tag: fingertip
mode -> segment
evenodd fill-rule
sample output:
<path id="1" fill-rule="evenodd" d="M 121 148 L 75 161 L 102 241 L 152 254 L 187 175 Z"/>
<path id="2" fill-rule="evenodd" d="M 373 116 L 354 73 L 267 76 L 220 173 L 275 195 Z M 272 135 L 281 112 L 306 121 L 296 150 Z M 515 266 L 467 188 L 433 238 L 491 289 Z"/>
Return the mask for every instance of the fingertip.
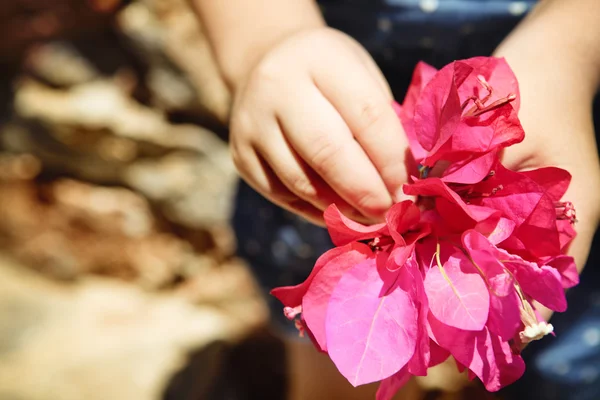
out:
<path id="1" fill-rule="evenodd" d="M 403 188 L 403 184 L 392 196 L 394 203 L 398 203 L 409 200 L 409 201 L 416 202 L 417 198 L 417 197 L 413 195 L 409 195 L 405 194 Z"/>

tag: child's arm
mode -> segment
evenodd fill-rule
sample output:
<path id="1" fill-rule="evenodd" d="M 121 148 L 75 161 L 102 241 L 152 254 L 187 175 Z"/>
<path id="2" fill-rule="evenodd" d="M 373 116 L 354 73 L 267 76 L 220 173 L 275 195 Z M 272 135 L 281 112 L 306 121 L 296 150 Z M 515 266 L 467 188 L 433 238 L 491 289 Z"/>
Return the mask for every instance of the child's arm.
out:
<path id="1" fill-rule="evenodd" d="M 230 137 L 233 158 L 242 177 L 258 191 L 274 202 L 317 222 L 322 221 L 322 210 L 333 201 L 347 214 L 357 219 L 380 219 L 408 177 L 404 160 L 407 142 L 399 121 L 391 105 L 392 99 L 388 86 L 380 71 L 366 51 L 347 35 L 326 27 L 314 2 L 306 0 L 285 1 L 279 0 L 229 0 L 225 1 L 195 0 L 221 69 L 234 92 L 234 102 L 231 114 Z"/>
<path id="2" fill-rule="evenodd" d="M 230 86 L 235 87 L 259 60 L 267 52 L 279 42 L 300 31 L 324 27 L 326 25 L 314 0 L 279 1 L 275 0 L 229 0 L 225 1 L 205 0 L 194 0 L 197 9 L 211 43 L 223 75 Z"/>
<path id="3" fill-rule="evenodd" d="M 521 94 L 521 109 L 519 116 L 526 132 L 526 141 L 507 150 L 504 159 L 512 168 L 531 168 L 550 165 L 559 166 L 571 172 L 573 179 L 565 198 L 573 202 L 577 210 L 577 239 L 571 244 L 570 253 L 575 257 L 579 268 L 583 267 L 588 255 L 592 239 L 600 218 L 600 166 L 595 139 L 592 117 L 592 102 L 598 87 L 600 75 L 600 0 L 544 0 L 505 41 L 497 50 L 496 55 L 505 57 L 518 77 Z"/>

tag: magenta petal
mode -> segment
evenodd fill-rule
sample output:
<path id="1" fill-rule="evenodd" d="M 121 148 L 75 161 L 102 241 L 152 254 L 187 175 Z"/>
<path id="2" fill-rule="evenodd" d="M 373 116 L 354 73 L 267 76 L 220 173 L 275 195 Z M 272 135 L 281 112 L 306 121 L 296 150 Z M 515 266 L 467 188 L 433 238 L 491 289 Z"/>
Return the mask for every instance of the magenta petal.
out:
<path id="1" fill-rule="evenodd" d="M 567 253 L 568 246 L 575 237 L 576 236 L 576 232 L 571 222 L 567 220 L 557 220 L 556 223 L 559 236 L 559 242 L 560 248 L 562 253 Z"/>
<path id="2" fill-rule="evenodd" d="M 415 68 L 410 85 L 406 93 L 405 98 L 401 108 L 399 105 L 395 107 L 395 111 L 400 118 L 409 142 L 410 149 L 416 161 L 419 162 L 427 156 L 427 151 L 423 148 L 419 142 L 415 131 L 414 116 L 416 104 L 423 90 L 428 82 L 434 77 L 437 72 L 435 68 L 428 65 L 420 61 Z"/>
<path id="3" fill-rule="evenodd" d="M 423 282 L 423 276 L 413 252 L 400 271 L 398 277 L 398 282 L 401 288 L 408 292 L 417 307 L 418 317 L 417 340 L 414 354 L 407 364 L 408 372 L 414 375 L 423 376 L 427 375 L 427 370 L 430 365 L 430 341 L 427 330 L 428 324 L 427 317 L 429 309 Z"/>
<path id="4" fill-rule="evenodd" d="M 346 264 L 351 260 L 355 260 L 359 258 L 365 259 L 373 253 L 367 245 L 360 243 L 351 243 L 344 246 L 334 248 L 321 255 L 315 264 L 308 278 L 300 284 L 294 286 L 280 287 L 274 289 L 269 293 L 282 302 L 284 306 L 291 307 L 296 307 L 302 304 L 302 299 L 308 290 L 315 276 L 324 268 L 328 267 L 336 268 L 336 265 L 342 265 Z M 330 264 L 333 260 L 336 263 Z"/>
<path id="5" fill-rule="evenodd" d="M 491 333 L 497 335 L 505 341 L 512 339 L 521 325 L 520 308 L 520 300 L 515 290 L 505 296 L 498 296 L 491 293 L 490 300 L 490 314 L 488 320 L 487 326 Z"/>
<path id="6" fill-rule="evenodd" d="M 354 386 L 382 380 L 399 371 L 414 354 L 417 327 L 415 307 L 408 294 L 397 286 L 392 286 L 390 293 L 382 293 L 382 289 L 390 284 L 383 281 L 372 259 L 351 268 L 341 279 L 332 294 L 328 309 L 326 326 L 328 353 L 339 370 Z"/>
<path id="7" fill-rule="evenodd" d="M 369 260 L 375 267 L 375 256 L 366 245 L 355 243 L 351 251 L 347 251 L 328 261 L 327 265 L 316 274 L 302 300 L 302 310 L 303 318 L 312 333 L 314 340 L 319 344 L 319 348 L 323 351 L 327 351 L 327 347 L 325 329 L 325 322 L 331 294 L 343 275 L 347 271 L 356 265 Z"/>
<path id="8" fill-rule="evenodd" d="M 511 103 L 516 110 L 519 111 L 519 91 L 517 79 L 512 70 L 504 58 L 490 57 L 475 57 L 458 61 L 454 64 L 467 64 L 471 69 L 469 76 L 464 79 L 464 83 L 460 87 L 460 92 L 461 100 L 465 99 L 469 96 L 480 94 L 484 91 L 477 79 L 478 74 L 483 76 L 494 90 L 491 97 L 487 103 L 491 103 L 512 93 L 516 96 L 515 100 Z"/>
<path id="9" fill-rule="evenodd" d="M 455 126 L 459 123 L 461 114 L 460 101 L 457 90 L 457 85 L 461 82 L 456 82 L 454 74 L 455 72 L 455 63 L 446 66 L 435 74 L 435 75 L 428 83 L 423 90 L 415 108 L 414 120 L 416 135 L 422 147 L 427 150 L 431 151 L 434 147 L 438 147 L 449 139 Z M 445 132 L 441 132 L 441 128 L 445 128 Z"/>
<path id="10" fill-rule="evenodd" d="M 506 104 L 501 107 L 491 112 L 475 117 L 464 117 L 452 138 L 452 152 L 456 154 L 481 153 L 485 153 L 520 142 L 524 139 L 524 131 L 517 116 L 516 112 L 510 104 Z"/>
<path id="11" fill-rule="evenodd" d="M 554 167 L 546 167 L 522 172 L 522 174 L 535 182 L 543 188 L 548 196 L 554 201 L 559 201 L 566 192 L 571 180 L 571 174 L 567 171 L 563 169 Z"/>
<path id="12" fill-rule="evenodd" d="M 411 376 L 407 371 L 406 366 L 399 371 L 393 375 L 383 380 L 380 384 L 376 394 L 376 400 L 392 400 L 394 396 L 409 380 Z"/>
<path id="13" fill-rule="evenodd" d="M 431 313 L 444 324 L 465 330 L 477 331 L 482 329 L 487 321 L 489 310 L 489 293 L 485 283 L 466 257 L 461 252 L 456 252 L 445 262 L 442 269 L 435 265 L 426 274 L 424 284 L 428 299 Z"/>
<path id="14" fill-rule="evenodd" d="M 521 357 L 513 354 L 508 343 L 502 341 L 496 336 L 491 334 L 487 328 L 476 332 L 463 331 L 443 324 L 430 314 L 429 320 L 434 337 L 441 347 L 448 349 L 459 364 L 465 366 L 477 376 L 483 383 L 488 391 L 496 391 L 507 385 L 512 383 L 523 375 L 525 368 L 525 364 Z"/>
<path id="15" fill-rule="evenodd" d="M 448 359 L 451 354 L 447 349 L 440 347 L 434 340 L 430 340 L 429 346 L 430 352 L 430 356 L 429 367 L 433 367 L 442 363 Z"/>
<path id="16" fill-rule="evenodd" d="M 540 267 L 533 263 L 524 261 L 519 263 L 507 263 L 507 266 L 513 270 L 513 273 L 525 293 L 540 303 L 553 311 L 562 312 L 566 311 L 567 307 L 567 303 L 560 275 L 557 270 L 549 266 L 544 266 Z"/>
<path id="17" fill-rule="evenodd" d="M 491 218 L 477 223 L 474 229 L 485 236 L 489 242 L 495 245 L 502 242 L 511 236 L 514 230 L 516 225 L 512 220 L 502 217 L 497 218 Z"/>
<path id="18" fill-rule="evenodd" d="M 403 246 L 395 246 L 390 254 L 390 256 L 386 265 L 387 269 L 391 271 L 395 271 L 400 268 L 404 266 L 407 260 L 414 252 L 414 244 Z"/>
<path id="19" fill-rule="evenodd" d="M 405 242 L 401 234 L 418 224 L 420 217 L 420 210 L 412 201 L 407 200 L 402 202 L 394 204 L 386 214 L 386 220 L 390 235 L 393 237 L 394 241 L 398 244 L 404 245 Z"/>
<path id="20" fill-rule="evenodd" d="M 429 82 L 435 75 L 438 71 L 433 67 L 421 61 L 416 66 L 413 73 L 411 82 L 405 96 L 402 106 L 403 111 L 407 113 L 408 116 L 412 118 L 414 115 L 416 104 L 423 90 Z"/>
<path id="21" fill-rule="evenodd" d="M 564 288 L 570 288 L 575 286 L 579 284 L 579 274 L 573 257 L 564 255 L 560 255 L 546 262 L 546 265 L 550 266 L 556 269 L 559 273 L 561 277 L 562 284 Z"/>
<path id="22" fill-rule="evenodd" d="M 483 180 L 489 173 L 497 157 L 496 152 L 492 151 L 466 160 L 461 161 L 450 164 L 444 173 L 441 179 L 445 182 L 448 182 L 464 184 L 474 184 Z"/>
<path id="23" fill-rule="evenodd" d="M 332 204 L 325 210 L 324 215 L 325 222 L 333 243 L 337 246 L 342 246 L 352 242 L 367 239 L 371 239 L 382 234 L 387 234 L 387 227 L 385 223 L 382 223 L 369 226 L 363 225 L 348 218 L 341 213 L 335 204 Z"/>

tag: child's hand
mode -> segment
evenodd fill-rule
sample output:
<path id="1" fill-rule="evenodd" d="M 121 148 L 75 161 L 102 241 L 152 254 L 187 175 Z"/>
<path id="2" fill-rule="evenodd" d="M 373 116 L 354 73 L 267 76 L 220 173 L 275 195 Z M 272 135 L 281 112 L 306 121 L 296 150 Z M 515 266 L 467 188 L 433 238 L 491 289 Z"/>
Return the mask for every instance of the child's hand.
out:
<path id="1" fill-rule="evenodd" d="M 280 42 L 265 54 L 240 82 L 233 82 L 235 96 L 230 125 L 230 140 L 234 162 L 243 178 L 252 186 L 270 200 L 315 222 L 322 222 L 322 210 L 334 202 L 348 215 L 356 219 L 376 220 L 381 218 L 394 200 L 401 196 L 401 186 L 407 179 L 405 160 L 408 145 L 403 129 L 391 105 L 392 97 L 384 77 L 366 51 L 357 43 L 343 33 L 327 28 L 316 28 L 297 33 Z"/>

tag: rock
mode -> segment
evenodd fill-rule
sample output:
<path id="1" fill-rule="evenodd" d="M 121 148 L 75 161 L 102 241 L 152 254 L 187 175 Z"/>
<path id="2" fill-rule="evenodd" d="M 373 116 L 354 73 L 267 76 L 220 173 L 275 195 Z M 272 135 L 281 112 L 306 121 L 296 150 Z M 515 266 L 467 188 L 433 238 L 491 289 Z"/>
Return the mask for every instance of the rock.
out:
<path id="1" fill-rule="evenodd" d="M 169 381 L 186 360 L 187 354 L 216 340 L 232 341 L 247 329 L 246 323 L 230 317 L 214 307 L 193 305 L 179 297 L 151 294 L 126 284 L 104 279 L 88 279 L 76 286 L 48 282 L 4 258 L 0 258 L 0 399 L 52 400 L 129 400 L 134 399 L 145 400 L 160 399 Z"/>

